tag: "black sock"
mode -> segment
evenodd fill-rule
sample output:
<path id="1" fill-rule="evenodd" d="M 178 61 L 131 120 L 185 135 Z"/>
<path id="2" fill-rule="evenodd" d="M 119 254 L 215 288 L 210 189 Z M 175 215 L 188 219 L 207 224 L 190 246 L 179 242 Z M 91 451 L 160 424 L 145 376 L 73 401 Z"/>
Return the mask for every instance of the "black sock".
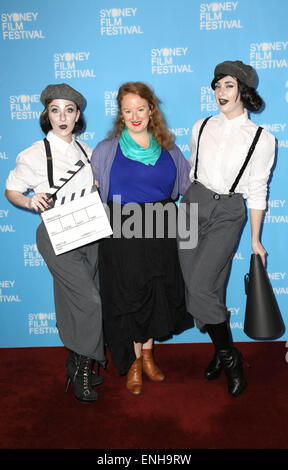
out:
<path id="1" fill-rule="evenodd" d="M 231 347 L 232 341 L 230 330 L 226 321 L 225 322 L 218 324 L 206 324 L 206 329 L 214 345 L 216 350 L 223 349 L 228 349 Z"/>

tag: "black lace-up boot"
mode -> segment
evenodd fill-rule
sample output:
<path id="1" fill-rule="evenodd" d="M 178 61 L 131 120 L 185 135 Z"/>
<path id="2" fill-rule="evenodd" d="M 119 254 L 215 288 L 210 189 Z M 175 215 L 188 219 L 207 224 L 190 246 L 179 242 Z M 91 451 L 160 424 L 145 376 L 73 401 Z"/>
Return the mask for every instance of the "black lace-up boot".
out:
<path id="1" fill-rule="evenodd" d="M 71 381 L 73 383 L 74 389 L 75 398 L 79 401 L 83 403 L 90 403 L 96 401 L 98 397 L 98 395 L 91 386 L 91 382 L 92 368 L 94 360 L 88 357 L 80 355 L 76 355 L 76 368 L 75 373 L 70 375 L 66 374 L 66 381 L 65 392 L 67 392 L 69 386 Z"/>
<path id="2" fill-rule="evenodd" d="M 77 366 L 77 354 L 72 351 L 69 351 L 69 352 L 66 363 L 66 375 L 71 377 L 72 376 L 73 376 L 76 370 Z M 101 376 L 96 372 L 92 369 L 91 378 L 91 384 L 92 388 L 93 388 L 102 384 L 103 382 L 103 377 Z M 96 365 L 99 367 L 97 364 Z"/>

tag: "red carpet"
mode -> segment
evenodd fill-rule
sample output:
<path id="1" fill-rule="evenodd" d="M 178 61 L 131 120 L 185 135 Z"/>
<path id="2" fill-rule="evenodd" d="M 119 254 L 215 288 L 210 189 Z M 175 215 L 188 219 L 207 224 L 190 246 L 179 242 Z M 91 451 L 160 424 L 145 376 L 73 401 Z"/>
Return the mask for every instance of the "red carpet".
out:
<path id="1" fill-rule="evenodd" d="M 248 386 L 244 394 L 235 399 L 228 395 L 224 373 L 216 382 L 207 382 L 203 377 L 203 372 L 213 353 L 212 344 L 163 344 L 155 346 L 155 356 L 159 365 L 168 378 L 161 384 L 151 383 L 145 376 L 143 394 L 135 398 L 126 391 L 124 377 L 120 377 L 110 360 L 105 371 L 101 371 L 104 377 L 104 384 L 97 388 L 99 399 L 93 405 L 82 404 L 75 401 L 72 387 L 64 395 L 66 349 L 62 348 L 30 348 L 0 349 L 1 378 L 0 431 L 0 449 L 288 449 L 288 364 L 286 360 L 287 349 L 285 341 L 273 342 L 247 342 L 238 345 L 251 368 L 245 370 Z"/>

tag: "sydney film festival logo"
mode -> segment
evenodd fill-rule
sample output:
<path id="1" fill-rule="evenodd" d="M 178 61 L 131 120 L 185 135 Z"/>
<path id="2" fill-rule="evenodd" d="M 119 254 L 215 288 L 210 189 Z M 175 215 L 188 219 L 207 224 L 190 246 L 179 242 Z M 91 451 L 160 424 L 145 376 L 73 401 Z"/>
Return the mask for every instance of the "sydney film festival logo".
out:
<path id="1" fill-rule="evenodd" d="M 220 2 L 200 3 L 200 30 L 205 30 L 209 31 L 222 30 L 243 29 L 243 26 L 237 12 L 240 2 L 238 1 L 228 1 L 224 2 Z"/>
<path id="2" fill-rule="evenodd" d="M 91 58 L 89 51 L 77 51 L 75 52 L 64 52 L 54 54 L 54 71 L 55 79 L 65 80 L 67 79 L 82 78 L 95 78 L 96 76 L 93 68 L 89 68 L 89 63 Z"/>
<path id="3" fill-rule="evenodd" d="M 201 87 L 200 96 L 200 102 L 201 102 L 200 106 L 201 112 L 215 112 L 219 109 L 218 108 L 217 104 L 214 98 L 214 91 L 211 87 L 211 85 L 207 85 L 209 86 L 203 86 Z"/>
<path id="4" fill-rule="evenodd" d="M 8 232 L 13 233 L 16 231 L 11 223 L 9 223 L 9 210 L 7 209 L 0 209 L 0 233 L 8 233 Z"/>
<path id="5" fill-rule="evenodd" d="M 42 335 L 49 336 L 58 335 L 58 330 L 56 324 L 56 316 L 55 312 L 47 313 L 43 312 L 35 313 L 30 312 L 28 315 L 28 325 L 29 335 L 34 336 Z"/>
<path id="6" fill-rule="evenodd" d="M 155 48 L 151 49 L 151 73 L 160 75 L 165 74 L 192 73 L 193 71 L 191 64 L 186 61 L 188 61 L 189 49 L 187 46 L 179 46 L 175 47 L 169 47 Z"/>
<path id="7" fill-rule="evenodd" d="M 15 292 L 15 288 L 16 288 L 15 284 L 15 280 L 1 280 L 0 283 L 0 303 L 12 303 L 16 302 L 17 303 L 21 302 L 21 300 L 18 293 Z"/>
<path id="8" fill-rule="evenodd" d="M 250 43 L 250 65 L 257 69 L 277 69 L 288 68 L 288 61 L 287 57 L 288 47 L 288 41 L 271 41 L 273 42 L 268 42 Z"/>
<path id="9" fill-rule="evenodd" d="M 136 17 L 138 12 L 138 8 L 130 8 L 124 8 L 100 9 L 100 34 L 103 36 L 115 36 L 136 35 L 143 34 L 142 25 L 138 24 Z"/>
<path id="10" fill-rule="evenodd" d="M 46 264 L 41 254 L 40 253 L 36 244 L 26 243 L 23 246 L 23 257 L 24 267 L 28 267 L 31 268 L 37 267 L 46 266 Z"/>
<path id="11" fill-rule="evenodd" d="M 9 98 L 10 108 L 10 112 L 11 120 L 24 120 L 39 119 L 41 111 L 39 111 L 40 95 L 38 94 L 34 94 L 30 95 L 26 94 L 22 94 L 20 95 L 11 95 Z"/>
<path id="12" fill-rule="evenodd" d="M 14 12 L 10 13 L 1 13 L 1 20 L 2 38 L 5 40 L 30 40 L 45 39 L 45 37 L 42 30 L 37 28 L 38 12 Z"/>

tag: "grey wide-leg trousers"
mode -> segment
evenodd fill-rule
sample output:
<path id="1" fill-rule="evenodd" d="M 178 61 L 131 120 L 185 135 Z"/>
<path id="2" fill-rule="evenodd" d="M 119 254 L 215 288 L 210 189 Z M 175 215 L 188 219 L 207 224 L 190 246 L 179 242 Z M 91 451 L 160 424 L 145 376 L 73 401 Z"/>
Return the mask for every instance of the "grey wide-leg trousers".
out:
<path id="1" fill-rule="evenodd" d="M 187 311 L 191 313 L 195 319 L 198 328 L 203 329 L 206 324 L 218 324 L 227 320 L 227 308 L 225 304 L 225 293 L 227 280 L 232 260 L 246 216 L 245 204 L 241 194 L 235 194 L 231 196 L 215 194 L 200 183 L 195 182 L 190 185 L 180 203 L 186 211 L 186 225 L 191 223 L 190 218 L 189 203 L 198 203 L 198 242 L 196 247 L 192 249 L 181 249 L 178 237 L 179 257 L 186 288 L 186 297 Z"/>
<path id="2" fill-rule="evenodd" d="M 102 323 L 102 313 L 98 279 L 98 243 L 93 243 L 56 256 L 53 249 L 47 231 L 43 222 L 37 228 L 36 239 L 38 248 L 46 263 L 53 277 L 54 287 L 54 298 L 56 314 L 57 326 L 61 340 L 67 348 L 77 353 L 91 358 L 97 360 L 101 365 L 105 365 L 104 345 Z"/>

